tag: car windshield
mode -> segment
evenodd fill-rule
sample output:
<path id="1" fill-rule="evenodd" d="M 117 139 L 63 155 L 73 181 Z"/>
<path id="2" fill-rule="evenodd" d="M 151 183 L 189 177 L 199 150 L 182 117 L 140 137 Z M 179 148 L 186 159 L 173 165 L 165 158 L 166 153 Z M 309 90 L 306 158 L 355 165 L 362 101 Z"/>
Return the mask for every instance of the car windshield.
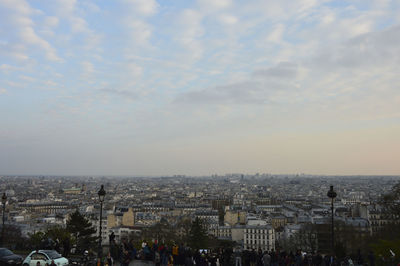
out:
<path id="1" fill-rule="evenodd" d="M 6 249 L 0 249 L 0 257 L 6 256 L 13 255 L 13 254 L 10 250 Z"/>
<path id="2" fill-rule="evenodd" d="M 50 251 L 45 251 L 45 252 L 48 256 L 50 259 L 55 259 L 63 257 L 61 256 L 62 255 L 57 252 L 58 251 L 49 250 Z"/>

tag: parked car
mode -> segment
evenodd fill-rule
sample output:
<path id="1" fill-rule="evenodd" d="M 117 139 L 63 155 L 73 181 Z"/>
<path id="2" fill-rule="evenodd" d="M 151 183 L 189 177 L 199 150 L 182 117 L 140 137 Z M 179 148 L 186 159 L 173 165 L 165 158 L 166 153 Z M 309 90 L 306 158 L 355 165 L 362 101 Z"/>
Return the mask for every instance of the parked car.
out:
<path id="1" fill-rule="evenodd" d="M 23 258 L 20 256 L 15 254 L 11 251 L 6 248 L 0 248 L 0 265 L 4 266 L 9 265 L 21 265 Z"/>
<path id="2" fill-rule="evenodd" d="M 32 251 L 25 259 L 22 264 L 22 266 L 36 266 L 39 261 L 41 263 L 39 264 L 43 266 L 47 263 L 49 266 L 51 263 L 53 259 L 55 263 L 55 264 L 59 266 L 62 266 L 70 264 L 69 263 L 68 259 L 65 258 L 56 251 L 54 250 L 39 250 L 35 251 Z"/>

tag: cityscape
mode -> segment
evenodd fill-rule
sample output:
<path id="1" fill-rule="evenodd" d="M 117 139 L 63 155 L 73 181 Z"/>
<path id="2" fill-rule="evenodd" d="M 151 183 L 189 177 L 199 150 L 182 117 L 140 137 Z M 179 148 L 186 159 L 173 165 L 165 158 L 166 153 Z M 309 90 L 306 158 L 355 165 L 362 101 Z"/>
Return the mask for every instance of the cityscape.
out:
<path id="1" fill-rule="evenodd" d="M 232 174 L 195 177 L 180 175 L 160 177 L 43 176 L 1 176 L 0 190 L 4 191 L 2 213 L 5 218 L 3 228 L 8 226 L 18 233 L 14 237 L 6 232 L 3 241 L 18 250 L 29 247 L 33 237 L 40 232 L 47 232 L 52 228 L 68 228 L 68 221 L 75 212 L 79 212 L 92 226 L 92 245 L 84 246 L 85 251 L 91 248 L 97 254 L 97 243 L 101 244 L 101 252 L 111 250 L 112 244 L 110 238 L 117 243 L 132 241 L 139 247 L 143 241 L 168 245 L 190 245 L 190 231 L 194 221 L 201 220 L 204 231 L 210 241 L 197 245 L 198 250 L 217 250 L 222 247 L 229 247 L 235 250 L 245 251 L 258 250 L 270 252 L 275 250 L 302 251 L 312 254 L 331 254 L 331 245 L 330 230 L 314 231 L 319 228 L 330 228 L 331 220 L 351 229 L 351 238 L 375 236 L 392 221 L 398 228 L 398 219 L 386 215 L 382 200 L 383 195 L 388 194 L 400 181 L 400 176 L 339 176 L 287 175 L 258 174 Z M 365 243 L 350 242 L 348 238 L 342 239 L 337 235 L 337 242 L 346 242 L 344 254 L 353 255 L 366 248 Z M 82 252 L 77 241 L 72 235 L 69 249 L 77 253 Z M 333 200 L 327 196 L 332 186 L 337 196 Z M 380 254 L 381 258 L 390 259 L 391 255 L 388 249 L 386 254 Z M 363 255 L 367 264 L 367 253 L 363 250 Z M 311 234 L 313 239 L 304 241 Z M 390 252 L 396 252 L 396 246 Z"/>

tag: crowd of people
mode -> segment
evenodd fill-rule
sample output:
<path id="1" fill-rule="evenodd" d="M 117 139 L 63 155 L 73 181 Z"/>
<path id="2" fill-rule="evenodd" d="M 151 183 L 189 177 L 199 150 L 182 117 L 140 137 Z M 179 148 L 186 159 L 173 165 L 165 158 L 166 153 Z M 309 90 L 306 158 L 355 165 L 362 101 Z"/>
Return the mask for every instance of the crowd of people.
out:
<path id="1" fill-rule="evenodd" d="M 200 249 L 195 250 L 183 244 L 178 245 L 176 244 L 169 246 L 163 243 L 159 243 L 155 241 L 149 244 L 145 241 L 142 242 L 140 248 L 136 250 L 133 240 L 122 239 L 121 245 L 117 245 L 114 240 L 110 244 L 110 251 L 106 262 L 109 266 L 113 266 L 111 261 L 118 261 L 123 266 L 128 266 L 131 260 L 138 259 L 152 261 L 158 266 L 168 266 L 172 265 L 185 266 L 233 266 L 297 266 L 310 265 L 314 266 L 355 265 L 366 265 L 375 266 L 375 256 L 371 251 L 367 256 L 363 257 L 360 252 L 355 256 L 338 259 L 334 256 L 330 255 L 323 255 L 317 252 L 313 253 L 306 253 L 299 250 L 296 252 L 289 252 L 274 250 L 270 251 L 254 250 L 246 250 L 227 248 L 222 248 L 214 250 Z"/>

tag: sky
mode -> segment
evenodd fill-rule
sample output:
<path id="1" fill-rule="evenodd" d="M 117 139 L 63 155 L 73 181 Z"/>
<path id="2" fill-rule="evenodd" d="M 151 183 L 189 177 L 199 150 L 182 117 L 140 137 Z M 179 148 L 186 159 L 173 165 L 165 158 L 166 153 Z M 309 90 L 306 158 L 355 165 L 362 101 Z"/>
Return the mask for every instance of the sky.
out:
<path id="1" fill-rule="evenodd" d="M 152 176 L 182 174 L 197 175 L 236 173 L 250 173 L 350 175 L 399 175 L 400 169 L 400 0 L 378 0 L 329 1 L 325 0 L 196 0 L 115 0 L 0 0 L 0 174 L 81 175 L 113 175 Z"/>

